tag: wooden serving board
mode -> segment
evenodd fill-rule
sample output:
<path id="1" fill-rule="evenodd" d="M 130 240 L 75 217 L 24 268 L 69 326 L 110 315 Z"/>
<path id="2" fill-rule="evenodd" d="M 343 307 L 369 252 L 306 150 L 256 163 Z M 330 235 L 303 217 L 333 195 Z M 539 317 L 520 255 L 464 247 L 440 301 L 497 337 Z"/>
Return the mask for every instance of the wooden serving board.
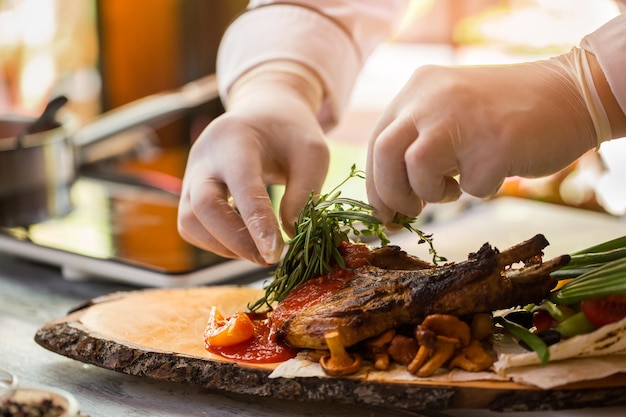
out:
<path id="1" fill-rule="evenodd" d="M 370 381 L 354 378 L 269 378 L 276 364 L 260 365 L 239 364 L 211 354 L 204 349 L 203 334 L 211 306 L 215 305 L 226 316 L 245 309 L 248 302 L 259 298 L 261 290 L 245 287 L 216 286 L 184 289 L 163 289 L 116 293 L 91 300 L 60 319 L 47 323 L 36 332 L 35 339 L 44 348 L 76 360 L 118 372 L 160 380 L 196 385 L 207 388 L 245 394 L 306 401 L 330 401 L 417 410 L 441 410 L 453 408 L 477 408 L 501 411 L 524 411 L 608 406 L 626 403 L 626 375 L 620 374 L 598 381 L 585 382 L 550 390 L 542 390 L 509 382 L 482 381 L 444 384 L 431 381 Z"/>

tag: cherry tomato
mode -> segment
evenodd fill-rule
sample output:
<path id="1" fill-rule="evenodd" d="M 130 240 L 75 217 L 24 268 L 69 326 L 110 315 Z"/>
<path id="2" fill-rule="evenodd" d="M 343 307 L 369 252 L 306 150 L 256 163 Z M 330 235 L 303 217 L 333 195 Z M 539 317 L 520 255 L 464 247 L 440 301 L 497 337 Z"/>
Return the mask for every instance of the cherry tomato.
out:
<path id="1" fill-rule="evenodd" d="M 580 306 L 584 314 L 591 323 L 597 328 L 601 327 L 604 325 L 619 321 L 626 317 L 626 293 L 624 294 L 610 295 L 608 296 L 585 300 L 581 301 Z"/>
<path id="2" fill-rule="evenodd" d="M 532 321 L 534 326 L 538 332 L 547 330 L 555 328 L 558 323 L 550 314 L 547 310 L 539 310 L 533 313 Z"/>
<path id="3" fill-rule="evenodd" d="M 214 305 L 211 311 L 205 333 L 205 342 L 207 346 L 221 347 L 232 346 L 254 338 L 254 325 L 248 315 L 242 312 L 238 312 L 226 319 L 221 314 Z"/>

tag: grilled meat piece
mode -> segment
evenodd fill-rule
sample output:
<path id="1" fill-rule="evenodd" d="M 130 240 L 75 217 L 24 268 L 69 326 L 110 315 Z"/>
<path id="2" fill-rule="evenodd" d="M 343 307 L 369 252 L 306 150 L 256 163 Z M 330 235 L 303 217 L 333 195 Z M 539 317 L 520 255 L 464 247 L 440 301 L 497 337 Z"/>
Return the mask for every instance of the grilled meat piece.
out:
<path id="1" fill-rule="evenodd" d="M 388 245 L 383 247 L 374 249 L 369 264 L 382 269 L 393 270 L 415 270 L 435 267 L 435 265 L 419 258 L 408 254 L 398 246 L 392 245 Z"/>
<path id="2" fill-rule="evenodd" d="M 378 266 L 368 265 L 354 270 L 354 278 L 348 281 L 339 289 L 312 305 L 286 319 L 277 331 L 277 337 L 291 346 L 301 348 L 326 349 L 324 335 L 332 331 L 339 331 L 344 346 L 349 347 L 363 340 L 376 336 L 389 329 L 419 323 L 428 315 L 437 313 L 461 316 L 481 312 L 491 311 L 541 301 L 557 283 L 549 273 L 569 263 L 569 255 L 563 255 L 542 263 L 542 250 L 549 244 L 543 235 L 538 235 L 502 252 L 486 243 L 475 253 L 470 253 L 466 261 L 422 268 L 416 264 L 411 270 L 385 269 Z M 515 269 L 511 265 L 522 261 L 523 266 Z M 386 259 L 385 265 L 394 265 L 390 259 Z"/>

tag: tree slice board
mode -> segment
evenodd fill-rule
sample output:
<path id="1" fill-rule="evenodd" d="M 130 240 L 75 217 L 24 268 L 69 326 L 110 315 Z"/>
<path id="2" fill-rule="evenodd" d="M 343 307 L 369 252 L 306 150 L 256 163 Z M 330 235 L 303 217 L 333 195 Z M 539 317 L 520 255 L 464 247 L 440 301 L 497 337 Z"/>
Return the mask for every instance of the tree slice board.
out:
<path id="1" fill-rule="evenodd" d="M 78 307 L 64 317 L 46 324 L 37 331 L 34 340 L 46 349 L 79 361 L 122 373 L 236 393 L 306 401 L 329 401 L 417 410 L 441 410 L 455 408 L 476 408 L 503 411 L 524 411 L 609 406 L 626 403 L 626 375 L 618 374 L 606 379 L 573 384 L 558 389 L 542 390 L 509 382 L 487 381 L 448 383 L 418 380 L 407 382 L 377 380 L 371 381 L 355 378 L 273 378 L 269 377 L 276 364 L 254 365 L 237 363 L 209 353 L 204 348 L 203 334 L 211 306 L 216 305 L 225 316 L 245 310 L 248 302 L 258 299 L 263 290 L 246 287 L 214 286 L 182 289 L 158 289 L 116 293 L 94 299 Z"/>

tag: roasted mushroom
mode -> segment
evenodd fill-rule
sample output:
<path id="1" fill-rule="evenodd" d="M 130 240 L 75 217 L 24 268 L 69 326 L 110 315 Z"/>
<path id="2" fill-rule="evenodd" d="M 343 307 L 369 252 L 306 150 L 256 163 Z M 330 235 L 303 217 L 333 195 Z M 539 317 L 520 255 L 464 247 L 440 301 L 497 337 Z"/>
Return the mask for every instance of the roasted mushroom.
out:
<path id="1" fill-rule="evenodd" d="M 325 340 L 329 350 L 329 353 L 321 357 L 320 364 L 325 373 L 331 376 L 343 376 L 353 374 L 360 370 L 362 363 L 360 355 L 356 354 L 349 354 L 346 350 L 341 340 L 339 332 L 334 331 L 326 334 L 325 336 Z"/>
<path id="2" fill-rule="evenodd" d="M 387 351 L 390 357 L 396 362 L 403 365 L 407 365 L 411 363 L 417 354 L 419 347 L 417 340 L 414 338 L 398 334 L 394 336 L 389 345 Z"/>
<path id="3" fill-rule="evenodd" d="M 448 366 L 451 368 L 457 367 L 470 372 L 477 372 L 486 370 L 492 365 L 493 359 L 483 348 L 480 341 L 474 339 L 455 356 L 450 362 Z"/>
<path id="4" fill-rule="evenodd" d="M 396 333 L 394 329 L 390 329 L 378 336 L 369 340 L 364 344 L 367 351 L 367 355 L 366 358 L 370 358 L 373 360 L 374 368 L 378 370 L 386 370 L 389 368 L 391 361 L 388 351 L 388 347 L 393 339 Z"/>
<path id="5" fill-rule="evenodd" d="M 454 355 L 457 350 L 467 345 L 470 341 L 470 327 L 456 316 L 441 314 L 435 314 L 427 317 L 418 327 L 416 331 L 416 337 L 420 346 L 417 353 L 411 363 L 406 367 L 408 371 L 420 377 L 427 377 L 433 375 L 438 369 L 446 364 Z"/>

